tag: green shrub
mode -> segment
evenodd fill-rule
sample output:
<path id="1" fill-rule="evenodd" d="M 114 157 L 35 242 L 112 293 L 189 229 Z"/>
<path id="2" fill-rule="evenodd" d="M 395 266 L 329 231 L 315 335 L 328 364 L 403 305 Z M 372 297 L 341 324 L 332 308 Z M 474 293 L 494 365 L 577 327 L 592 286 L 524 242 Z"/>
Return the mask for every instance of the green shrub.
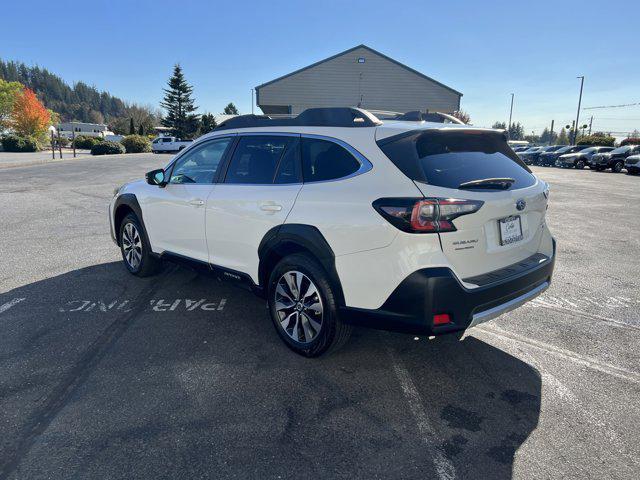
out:
<path id="1" fill-rule="evenodd" d="M 640 138 L 634 137 L 629 137 L 631 138 L 626 138 L 621 141 L 620 146 L 631 145 L 636 145 L 640 144 Z"/>
<path id="2" fill-rule="evenodd" d="M 121 143 L 108 141 L 102 141 L 95 144 L 91 149 L 91 154 L 94 155 L 124 154 L 126 152 L 125 148 Z"/>
<path id="3" fill-rule="evenodd" d="M 75 137 L 75 147 L 78 149 L 92 149 L 93 146 L 104 141 L 103 137 L 96 137 L 79 135 Z"/>
<path id="4" fill-rule="evenodd" d="M 126 148 L 126 153 L 142 153 L 151 152 L 151 143 L 148 138 L 140 135 L 129 135 L 124 137 L 121 141 L 122 145 Z"/>
<path id="5" fill-rule="evenodd" d="M 68 138 L 66 137 L 61 136 L 60 138 L 54 137 L 56 146 L 59 145 L 63 147 L 64 147 L 68 146 L 70 142 Z"/>
<path id="6" fill-rule="evenodd" d="M 584 136 L 579 139 L 577 143 L 579 145 L 607 146 L 614 146 L 615 138 L 611 136 L 592 135 L 590 136 Z"/>
<path id="7" fill-rule="evenodd" d="M 14 134 L 10 134 L 2 137 L 2 144 L 4 151 L 11 152 L 33 152 L 38 151 L 38 145 L 35 139 L 31 137 L 22 137 Z"/>

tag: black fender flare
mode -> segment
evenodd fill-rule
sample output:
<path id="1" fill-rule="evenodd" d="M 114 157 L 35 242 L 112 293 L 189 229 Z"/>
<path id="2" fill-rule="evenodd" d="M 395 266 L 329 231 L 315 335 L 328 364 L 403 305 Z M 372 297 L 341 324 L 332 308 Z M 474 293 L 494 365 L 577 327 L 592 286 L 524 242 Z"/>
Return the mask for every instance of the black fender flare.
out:
<path id="1" fill-rule="evenodd" d="M 143 233 L 144 239 L 147 243 L 147 245 L 151 245 L 148 235 L 146 226 L 143 219 L 142 210 L 135 194 L 130 193 L 126 193 L 119 196 L 114 203 L 113 214 L 113 223 L 115 231 L 114 236 L 116 242 L 120 247 L 119 238 L 118 226 L 116 222 L 118 218 L 118 211 L 120 207 L 125 206 L 132 210 L 140 222 L 143 228 Z"/>
<path id="2" fill-rule="evenodd" d="M 331 247 L 317 227 L 304 224 L 284 224 L 272 228 L 265 234 L 258 248 L 259 263 L 258 274 L 261 288 L 265 295 L 268 289 L 268 278 L 271 268 L 275 265 L 274 258 L 279 259 L 289 254 L 305 251 L 311 254 L 321 265 L 327 273 L 339 306 L 345 306 L 344 294 L 335 264 L 335 255 Z"/>

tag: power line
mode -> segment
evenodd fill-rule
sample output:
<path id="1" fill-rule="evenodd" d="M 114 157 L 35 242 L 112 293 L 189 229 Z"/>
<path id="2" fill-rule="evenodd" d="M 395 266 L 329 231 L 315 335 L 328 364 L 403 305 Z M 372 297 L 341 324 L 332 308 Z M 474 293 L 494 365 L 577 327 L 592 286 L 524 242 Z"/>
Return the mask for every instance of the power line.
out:
<path id="1" fill-rule="evenodd" d="M 601 109 L 616 108 L 620 108 L 632 106 L 639 106 L 640 102 L 635 102 L 637 103 L 620 104 L 616 105 L 607 105 L 601 106 L 585 107 L 581 109 L 583 110 Z"/>

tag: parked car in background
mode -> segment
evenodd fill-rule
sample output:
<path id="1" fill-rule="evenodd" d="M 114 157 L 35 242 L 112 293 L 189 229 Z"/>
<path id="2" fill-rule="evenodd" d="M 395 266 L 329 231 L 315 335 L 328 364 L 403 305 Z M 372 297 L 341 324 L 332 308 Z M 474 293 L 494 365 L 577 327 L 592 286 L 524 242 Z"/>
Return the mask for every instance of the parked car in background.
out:
<path id="1" fill-rule="evenodd" d="M 553 152 L 563 147 L 562 145 L 555 145 L 551 146 L 543 147 L 539 151 L 531 153 L 527 158 L 528 162 L 525 162 L 531 165 L 539 165 L 540 156 L 545 153 Z"/>
<path id="2" fill-rule="evenodd" d="M 633 175 L 637 175 L 640 171 L 640 154 L 635 154 L 637 155 L 632 155 L 626 158 L 625 163 L 625 167 L 628 174 Z"/>
<path id="3" fill-rule="evenodd" d="M 556 162 L 560 155 L 570 153 L 577 152 L 585 149 L 589 146 L 585 145 L 571 145 L 569 146 L 563 146 L 555 150 L 541 153 L 538 159 L 538 165 L 543 166 L 554 166 Z"/>
<path id="4" fill-rule="evenodd" d="M 538 147 L 531 147 L 523 151 L 518 152 L 517 154 L 520 159 L 526 164 L 530 164 L 529 159 L 529 157 L 535 153 L 539 152 L 543 147 Z"/>
<path id="5" fill-rule="evenodd" d="M 591 169 L 598 171 L 602 171 L 610 168 L 613 172 L 618 173 L 622 171 L 625 165 L 625 161 L 627 157 L 640 153 L 640 145 L 626 145 L 617 148 L 609 152 L 596 154 L 592 156 L 590 164 Z"/>
<path id="6" fill-rule="evenodd" d="M 173 152 L 178 152 L 182 150 L 191 144 L 191 140 L 186 140 L 184 141 L 179 138 L 166 136 L 156 137 L 152 142 L 152 153 Z"/>
<path id="7" fill-rule="evenodd" d="M 515 146 L 511 148 L 513 148 L 514 152 L 518 153 L 519 152 L 523 152 L 531 148 L 530 146 Z"/>
<path id="8" fill-rule="evenodd" d="M 601 146 L 593 146 L 584 149 L 577 152 L 560 155 L 556 161 L 556 166 L 564 168 L 571 168 L 582 169 L 587 165 L 589 165 L 591 159 L 594 154 L 601 153 L 605 153 L 614 150 L 615 147 Z"/>

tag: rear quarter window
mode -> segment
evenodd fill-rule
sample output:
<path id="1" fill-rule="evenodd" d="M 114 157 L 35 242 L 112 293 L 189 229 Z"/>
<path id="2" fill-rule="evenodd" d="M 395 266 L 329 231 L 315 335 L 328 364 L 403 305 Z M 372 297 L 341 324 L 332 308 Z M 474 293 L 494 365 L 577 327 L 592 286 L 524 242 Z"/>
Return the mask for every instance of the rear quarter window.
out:
<path id="1" fill-rule="evenodd" d="M 535 178 L 527 167 L 518 157 L 508 145 L 502 132 L 472 131 L 450 131 L 434 130 L 410 132 L 378 141 L 378 145 L 388 158 L 406 175 L 413 180 L 424 182 L 436 186 L 456 189 L 461 183 L 491 178 L 513 178 L 515 182 L 508 188 L 511 190 L 529 187 L 535 183 Z"/>
<path id="2" fill-rule="evenodd" d="M 358 171 L 360 167 L 360 163 L 346 149 L 334 142 L 321 139 L 309 138 L 302 137 L 301 150 L 304 183 L 333 180 L 346 177 Z"/>

